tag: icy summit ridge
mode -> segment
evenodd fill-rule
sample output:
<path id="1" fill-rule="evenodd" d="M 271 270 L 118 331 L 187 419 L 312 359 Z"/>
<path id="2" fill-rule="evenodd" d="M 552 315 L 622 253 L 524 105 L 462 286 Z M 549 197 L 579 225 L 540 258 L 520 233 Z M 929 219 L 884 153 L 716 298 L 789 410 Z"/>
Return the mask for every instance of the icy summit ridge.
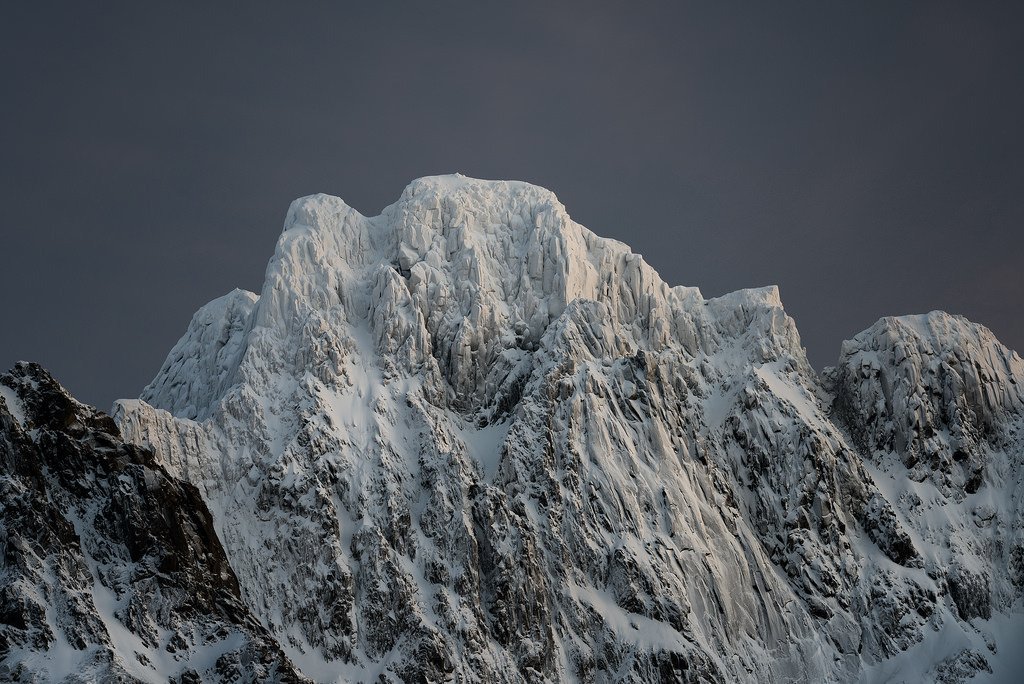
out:
<path id="1" fill-rule="evenodd" d="M 375 316 L 376 344 L 400 352 L 409 364 L 423 364 L 432 355 L 468 405 L 474 404 L 475 386 L 487 383 L 480 370 L 511 349 L 535 346 L 553 321 L 576 299 L 593 303 L 599 314 L 630 335 L 629 343 L 657 350 L 678 336 L 693 351 L 708 328 L 700 322 L 702 303 L 710 311 L 779 310 L 779 323 L 786 321 L 776 287 L 740 291 L 705 301 L 696 287 L 669 287 L 645 261 L 621 242 L 599 237 L 573 221 L 551 191 L 523 182 L 485 181 L 454 175 L 421 178 L 409 184 L 397 202 L 385 208 L 379 216 L 366 218 L 336 197 L 319 193 L 292 202 L 260 296 L 238 290 L 202 308 L 142 399 L 186 418 L 204 417 L 234 378 L 243 338 L 274 334 L 280 347 L 297 334 L 310 334 L 295 329 L 308 311 L 322 312 L 320 326 Z M 197 376 L 193 362 L 199 357 L 213 364 Z M 801 355 L 795 327 L 790 325 L 793 352 Z M 218 347 L 213 354 L 196 352 L 211 345 Z"/>
<path id="2" fill-rule="evenodd" d="M 237 291 L 201 309 L 140 400 L 118 402 L 114 415 L 127 440 L 150 446 L 169 472 L 195 484 L 206 499 L 247 605 L 305 675 L 320 681 L 730 681 L 834 681 L 928 677 L 952 681 L 992 668 L 1001 641 L 989 622 L 1020 602 L 1024 579 L 1021 360 L 978 326 L 945 314 L 882 321 L 844 346 L 837 366 L 822 377 L 811 369 L 776 288 L 748 289 L 706 301 L 696 288 L 670 287 L 637 254 L 576 224 L 550 191 L 535 186 L 453 176 L 416 180 L 377 217 L 365 217 L 338 199 L 321 194 L 293 202 L 259 295 Z"/>

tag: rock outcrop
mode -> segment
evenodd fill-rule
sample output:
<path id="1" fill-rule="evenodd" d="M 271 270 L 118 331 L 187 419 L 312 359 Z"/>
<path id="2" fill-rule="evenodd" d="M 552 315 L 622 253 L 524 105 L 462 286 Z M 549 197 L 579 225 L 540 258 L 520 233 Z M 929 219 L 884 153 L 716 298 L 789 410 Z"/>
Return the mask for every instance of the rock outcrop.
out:
<path id="1" fill-rule="evenodd" d="M 194 486 L 171 477 L 148 450 L 123 442 L 112 418 L 76 402 L 39 365 L 21 364 L 0 377 L 0 681 L 47 681 L 196 681 L 305 682 L 241 599 L 238 583 L 214 530 L 213 518 Z"/>

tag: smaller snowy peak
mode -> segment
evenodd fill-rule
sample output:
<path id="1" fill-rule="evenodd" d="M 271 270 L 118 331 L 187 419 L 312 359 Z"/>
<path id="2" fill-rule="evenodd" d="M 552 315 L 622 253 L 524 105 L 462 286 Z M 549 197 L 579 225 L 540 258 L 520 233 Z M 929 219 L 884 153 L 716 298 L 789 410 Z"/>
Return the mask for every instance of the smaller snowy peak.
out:
<path id="1" fill-rule="evenodd" d="M 931 355 L 956 353 L 965 356 L 982 356 L 989 365 L 1011 365 L 1015 356 L 1018 367 L 1022 362 L 1018 355 L 1001 344 L 988 328 L 963 317 L 937 310 L 924 314 L 884 317 L 869 328 L 842 344 L 841 360 L 865 349 L 877 350 L 898 345 L 903 343 L 915 346 L 923 352 Z"/>
<path id="2" fill-rule="evenodd" d="M 233 374 L 245 349 L 246 336 L 251 328 L 253 312 L 259 298 L 253 293 L 238 288 L 230 293 L 214 300 L 199 309 L 193 316 L 185 334 L 172 349 L 155 379 L 142 391 L 141 398 L 156 407 L 164 409 L 184 418 L 201 420 L 206 417 L 206 409 L 223 393 L 233 380 Z"/>
<path id="3" fill-rule="evenodd" d="M 284 232 L 304 228 L 321 229 L 328 228 L 336 224 L 340 216 L 351 214 L 359 217 L 363 216 L 339 197 L 323 193 L 317 193 L 295 199 L 289 207 L 284 224 Z"/>
<path id="4" fill-rule="evenodd" d="M 987 328 L 960 317 L 935 310 L 929 314 L 884 318 L 843 345 L 837 368 L 827 371 L 835 384 L 836 408 L 861 446 L 871 451 L 899 451 L 914 480 L 929 477 L 945 492 L 974 492 L 981 486 L 986 450 L 979 447 L 986 442 L 998 446 L 1007 431 L 1024 418 L 1024 362 L 1018 354 L 1001 344 Z"/>
<path id="5" fill-rule="evenodd" d="M 916 387 L 931 381 L 943 383 L 931 389 L 947 401 L 954 399 L 958 392 L 967 392 L 973 409 L 980 411 L 979 419 L 989 426 L 995 413 L 1020 410 L 1024 402 L 1024 360 L 1014 351 L 1004 346 L 987 327 L 939 310 L 925 314 L 882 318 L 870 328 L 843 343 L 838 369 L 850 371 L 856 368 L 862 376 L 875 375 L 883 370 L 893 374 L 887 381 L 889 392 L 895 392 L 901 387 Z"/>

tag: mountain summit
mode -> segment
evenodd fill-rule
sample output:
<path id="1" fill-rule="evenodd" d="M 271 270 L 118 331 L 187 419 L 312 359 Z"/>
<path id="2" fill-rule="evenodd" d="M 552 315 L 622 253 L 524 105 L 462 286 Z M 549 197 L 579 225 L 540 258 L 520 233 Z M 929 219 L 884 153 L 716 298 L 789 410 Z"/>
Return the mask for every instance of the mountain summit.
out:
<path id="1" fill-rule="evenodd" d="M 485 682 L 962 680 L 1000 670 L 1020 631 L 1024 568 L 1024 361 L 980 326 L 942 312 L 883 320 L 844 344 L 837 365 L 820 375 L 811 368 L 774 286 L 706 300 L 697 288 L 669 286 L 630 248 L 576 225 L 552 192 L 524 183 L 475 180 L 457 175 L 417 179 L 379 217 L 364 217 L 338 198 L 317 194 L 292 203 L 260 294 L 237 290 L 201 308 L 139 400 L 118 401 L 112 413 L 125 440 L 151 450 L 169 477 L 195 485 L 207 507 L 246 608 L 303 675 L 317 681 L 476 681 Z"/>

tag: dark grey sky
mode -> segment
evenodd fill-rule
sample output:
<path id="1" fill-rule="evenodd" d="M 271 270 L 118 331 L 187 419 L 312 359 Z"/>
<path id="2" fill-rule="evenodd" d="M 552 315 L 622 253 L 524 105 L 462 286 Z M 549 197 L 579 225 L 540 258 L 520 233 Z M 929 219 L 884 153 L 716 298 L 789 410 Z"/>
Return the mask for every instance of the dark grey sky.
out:
<path id="1" fill-rule="evenodd" d="M 1024 352 L 1024 17 L 1020 3 L 615 3 L 361 3 L 201 3 L 68 3 L 6 3 L 0 15 L 0 223 L 2 242 L 0 367 L 24 358 L 44 363 L 80 398 L 107 408 L 115 397 L 138 396 L 199 306 L 237 286 L 258 290 L 290 199 L 319 191 L 338 195 L 366 214 L 377 214 L 415 176 L 458 171 L 476 177 L 524 179 L 553 189 L 579 223 L 633 245 L 672 284 L 698 285 L 708 295 L 776 282 L 816 367 L 832 363 L 842 341 L 884 315 L 945 309 L 987 324 L 1008 345 Z"/>

